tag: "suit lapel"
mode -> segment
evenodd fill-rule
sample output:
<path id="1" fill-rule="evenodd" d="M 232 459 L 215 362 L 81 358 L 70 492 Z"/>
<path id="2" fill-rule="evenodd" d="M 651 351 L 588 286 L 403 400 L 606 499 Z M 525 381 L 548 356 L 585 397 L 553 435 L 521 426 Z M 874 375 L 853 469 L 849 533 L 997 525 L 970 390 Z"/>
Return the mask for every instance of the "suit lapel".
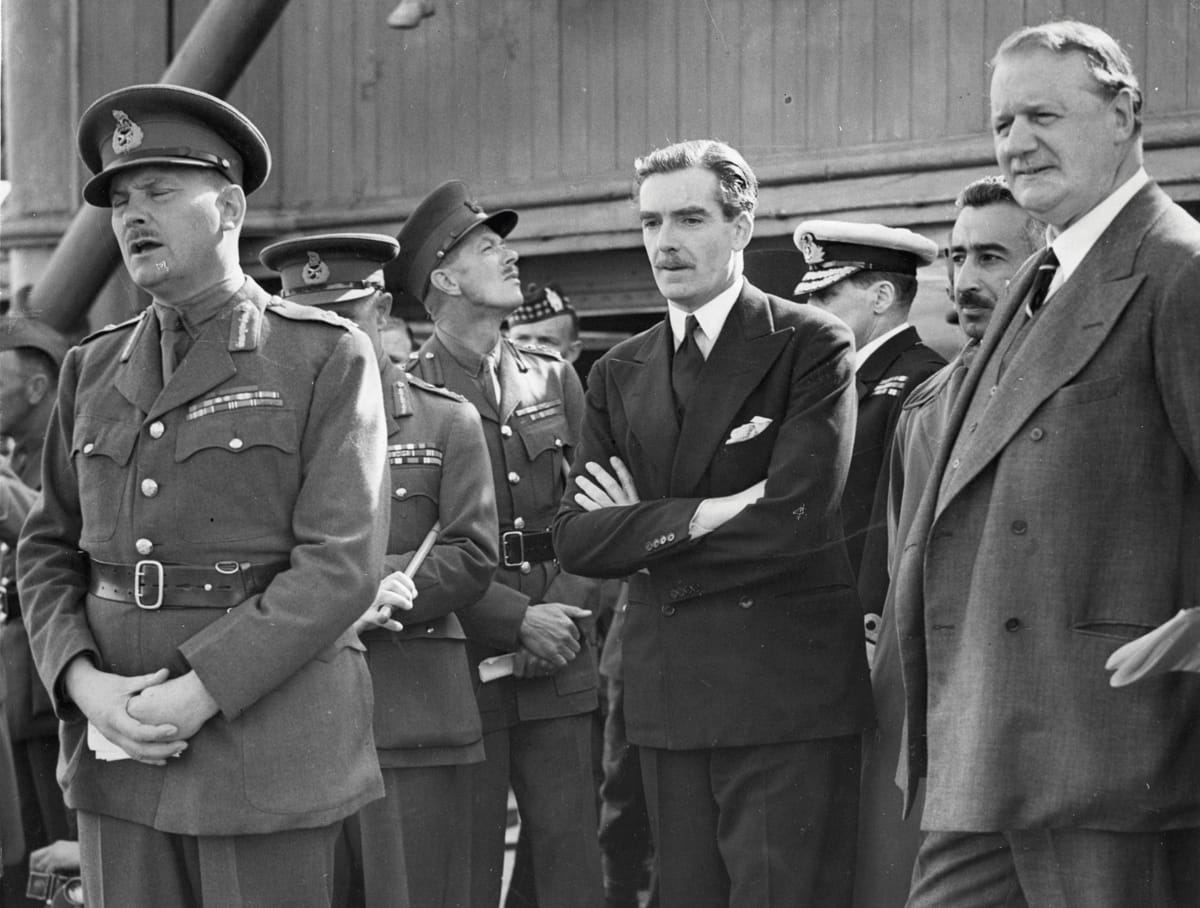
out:
<path id="1" fill-rule="evenodd" d="M 671 495 L 687 495 L 694 490 L 723 442 L 730 424 L 748 396 L 771 368 L 793 333 L 789 330 L 776 332 L 766 296 L 747 283 L 741 296 L 730 313 L 701 373 L 694 397 L 704 404 L 691 408 L 685 416 L 680 432 L 671 471 Z"/>
<path id="2" fill-rule="evenodd" d="M 158 321 L 148 307 L 143 313 L 126 348 L 130 353 L 118 370 L 114 384 L 119 393 L 143 413 L 149 413 L 162 388 L 162 374 Z"/>
<path id="3" fill-rule="evenodd" d="M 635 435 L 659 481 L 653 487 L 661 494 L 666 494 L 666 479 L 670 474 L 671 464 L 678 441 L 679 429 L 671 383 L 670 348 L 672 338 L 668 319 L 648 331 L 639 350 L 627 359 L 614 359 L 610 366 L 613 379 L 630 417 L 630 430 Z"/>
<path id="4" fill-rule="evenodd" d="M 1144 189 L 1112 222 L 1067 282 L 1053 295 L 996 383 L 996 392 L 969 443 L 957 447 L 960 466 L 946 480 L 939 498 L 938 512 L 994 459 L 1042 404 L 1081 371 L 1094 356 L 1144 280 L 1144 275 L 1133 272 L 1134 259 L 1149 221 L 1149 197 Z M 983 367 L 964 388 L 956 409 L 960 418 L 947 438 L 955 436 L 983 374 L 995 377 L 998 360 L 1024 315 L 1023 304 L 1042 256 L 1038 256 L 1023 270 L 1003 308 L 1005 319 L 999 332 L 989 332 L 990 350 Z"/>

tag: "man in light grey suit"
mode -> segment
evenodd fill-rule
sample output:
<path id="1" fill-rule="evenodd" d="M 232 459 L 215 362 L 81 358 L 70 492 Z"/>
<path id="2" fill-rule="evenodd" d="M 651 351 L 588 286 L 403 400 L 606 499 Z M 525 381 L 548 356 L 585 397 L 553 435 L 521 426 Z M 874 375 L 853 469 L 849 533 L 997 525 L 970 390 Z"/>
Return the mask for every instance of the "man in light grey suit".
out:
<path id="1" fill-rule="evenodd" d="M 1110 35 L 1078 22 L 1058 22 L 1019 31 L 1004 41 L 995 57 L 990 102 L 997 159 L 1020 206 L 1050 226 L 1050 248 L 1032 259 L 1014 279 L 962 387 L 899 564 L 896 609 L 908 721 L 899 774 L 908 794 L 926 776 L 925 838 L 914 873 L 909 906 L 1012 905 L 1106 907 L 1200 905 L 1200 678 L 1173 673 L 1112 690 L 1103 664 L 1114 649 L 1200 601 L 1200 314 L 1200 227 L 1149 180 L 1142 166 L 1140 92 L 1128 58 Z"/>

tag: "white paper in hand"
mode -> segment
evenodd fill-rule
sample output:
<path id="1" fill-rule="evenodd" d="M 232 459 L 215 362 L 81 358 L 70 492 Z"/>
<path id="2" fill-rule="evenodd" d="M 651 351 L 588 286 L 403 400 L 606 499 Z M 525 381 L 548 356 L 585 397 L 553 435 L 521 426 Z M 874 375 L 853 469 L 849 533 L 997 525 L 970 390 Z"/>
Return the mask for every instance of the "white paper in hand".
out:
<path id="1" fill-rule="evenodd" d="M 515 653 L 509 653 L 492 657 L 479 662 L 478 671 L 481 682 L 484 683 L 512 675 L 514 671 Z"/>
<path id="2" fill-rule="evenodd" d="M 1183 609 L 1169 621 L 1152 631 L 1120 647 L 1108 658 L 1105 668 L 1115 672 L 1110 679 L 1110 686 L 1121 687 L 1140 679 L 1173 671 L 1200 672 L 1200 608 Z"/>
<path id="3" fill-rule="evenodd" d="M 102 734 L 95 725 L 89 722 L 87 728 L 87 745 L 93 752 L 98 760 L 105 761 L 115 761 L 132 759 L 131 755 Z"/>

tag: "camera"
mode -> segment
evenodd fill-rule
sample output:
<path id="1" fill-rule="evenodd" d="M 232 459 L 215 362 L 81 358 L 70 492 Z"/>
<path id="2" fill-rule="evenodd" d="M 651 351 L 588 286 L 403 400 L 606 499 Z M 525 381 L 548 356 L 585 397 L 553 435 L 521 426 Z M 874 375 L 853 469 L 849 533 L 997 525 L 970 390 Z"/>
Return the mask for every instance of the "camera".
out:
<path id="1" fill-rule="evenodd" d="M 26 893 L 27 898 L 42 901 L 51 908 L 73 908 L 73 906 L 85 906 L 81 877 L 34 871 L 29 872 Z"/>

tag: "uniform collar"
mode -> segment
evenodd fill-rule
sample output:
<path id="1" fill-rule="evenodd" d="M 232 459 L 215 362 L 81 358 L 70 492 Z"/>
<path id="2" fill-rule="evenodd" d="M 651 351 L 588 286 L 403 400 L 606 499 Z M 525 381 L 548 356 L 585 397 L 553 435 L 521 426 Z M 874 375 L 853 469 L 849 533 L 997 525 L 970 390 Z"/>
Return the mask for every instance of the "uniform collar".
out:
<path id="1" fill-rule="evenodd" d="M 195 340 L 206 325 L 222 311 L 233 297 L 243 289 L 247 279 L 244 275 L 239 275 L 234 279 L 224 281 L 181 304 L 169 304 L 154 300 L 152 305 L 161 325 L 165 316 L 164 310 L 175 314 L 191 339 Z"/>
<path id="2" fill-rule="evenodd" d="M 857 373 L 870 357 L 875 352 L 889 340 L 911 327 L 910 323 L 906 321 L 867 343 L 855 355 L 855 369 Z"/>
<path id="3" fill-rule="evenodd" d="M 498 363 L 502 344 L 499 339 L 493 349 L 484 354 L 478 353 L 446 330 L 442 324 L 434 323 L 434 333 L 451 356 L 467 374 L 477 378 L 482 374 L 488 354 L 494 356 Z"/>

